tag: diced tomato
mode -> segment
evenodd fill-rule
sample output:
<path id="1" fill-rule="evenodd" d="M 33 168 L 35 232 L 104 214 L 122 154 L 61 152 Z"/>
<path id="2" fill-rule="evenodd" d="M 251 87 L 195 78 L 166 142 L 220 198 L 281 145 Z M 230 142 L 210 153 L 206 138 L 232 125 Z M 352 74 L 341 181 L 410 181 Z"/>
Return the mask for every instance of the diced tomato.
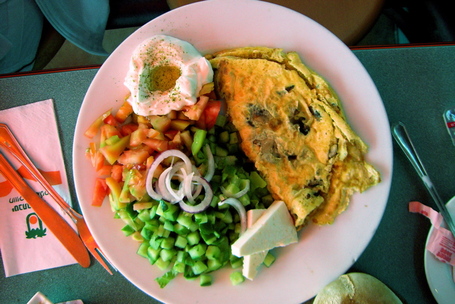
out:
<path id="1" fill-rule="evenodd" d="M 145 182 L 146 180 L 146 172 L 145 170 L 141 171 L 137 169 L 133 169 L 131 170 L 132 174 L 128 184 L 130 192 L 137 200 L 141 200 L 145 194 L 146 192 Z"/>
<path id="2" fill-rule="evenodd" d="M 109 115 L 103 120 L 105 124 L 108 124 L 112 126 L 116 127 L 120 125 L 120 122 L 111 114 Z"/>
<path id="3" fill-rule="evenodd" d="M 182 120 L 188 120 L 190 119 L 186 116 L 185 115 L 182 111 L 179 111 L 177 114 L 177 119 Z"/>
<path id="4" fill-rule="evenodd" d="M 182 109 L 183 114 L 187 117 L 192 120 L 197 121 L 199 120 L 209 100 L 210 99 L 206 96 L 200 96 L 198 101 L 193 105 L 189 106 L 184 106 Z"/>
<path id="5" fill-rule="evenodd" d="M 182 147 L 182 142 L 181 133 L 178 131 L 169 143 L 169 148 L 172 149 L 180 149 L 181 145 Z"/>
<path id="6" fill-rule="evenodd" d="M 217 98 L 215 91 L 216 90 L 212 90 L 209 94 L 205 94 L 210 98 L 208 99 L 214 100 L 218 99 Z"/>
<path id="7" fill-rule="evenodd" d="M 97 207 L 101 206 L 105 198 L 109 193 L 109 189 L 104 178 L 96 178 L 95 180 L 94 193 L 93 191 L 92 201 L 91 205 Z"/>
<path id="8" fill-rule="evenodd" d="M 132 166 L 132 169 L 141 170 L 145 170 L 147 169 L 147 165 L 145 164 L 139 164 Z M 147 164 L 147 159 L 146 162 Z"/>
<path id="9" fill-rule="evenodd" d="M 86 132 L 83 134 L 89 138 L 93 138 L 97 133 L 103 123 L 104 119 L 111 114 L 111 110 L 108 110 L 96 119 L 90 126 L 86 131 Z"/>
<path id="10" fill-rule="evenodd" d="M 170 128 L 171 122 L 172 121 L 169 117 L 165 116 L 157 115 L 153 115 L 149 117 L 150 122 L 153 128 L 154 129 L 161 132 L 165 132 Z"/>
<path id="11" fill-rule="evenodd" d="M 180 139 L 188 150 L 191 150 L 191 147 L 193 142 L 193 138 L 189 130 L 186 130 L 180 133 Z"/>
<path id="12" fill-rule="evenodd" d="M 155 157 L 154 159 L 154 155 L 153 157 L 152 155 L 148 157 L 146 163 L 146 167 L 147 169 L 150 168 L 150 167 L 154 161 Z"/>
<path id="13" fill-rule="evenodd" d="M 97 171 L 98 176 L 105 176 L 110 175 L 112 169 L 112 165 L 109 165 L 105 164 L 101 166 L 100 167 Z"/>
<path id="14" fill-rule="evenodd" d="M 149 138 L 154 138 L 161 139 L 159 138 L 163 139 L 165 137 L 162 137 L 162 133 L 152 128 L 148 128 L 146 132 L 146 136 Z"/>
<path id="15" fill-rule="evenodd" d="M 171 140 L 180 132 L 177 130 L 169 130 L 165 132 L 164 131 L 164 135 L 169 139 Z"/>
<path id="16" fill-rule="evenodd" d="M 108 145 L 101 147 L 99 151 L 103 154 L 105 158 L 111 165 L 115 163 L 120 156 L 127 147 L 129 143 L 130 137 L 131 136 L 125 136 L 111 145 Z"/>
<path id="17" fill-rule="evenodd" d="M 122 135 L 118 129 L 116 127 L 109 124 L 105 124 L 101 126 L 101 128 L 102 138 L 106 139 L 116 135 L 120 137 L 122 137 Z"/>
<path id="18" fill-rule="evenodd" d="M 205 112 L 202 112 L 199 118 L 196 122 L 196 127 L 200 129 L 207 130 L 205 114 Z"/>
<path id="19" fill-rule="evenodd" d="M 148 151 L 144 149 L 136 149 L 132 150 L 128 150 L 123 152 L 118 159 L 118 163 L 125 165 L 136 165 L 141 164 L 145 162 L 149 155 Z"/>
<path id="20" fill-rule="evenodd" d="M 172 110 L 167 114 L 168 118 L 171 118 L 169 119 L 173 120 L 177 119 L 178 114 L 177 114 L 178 112 L 174 110 Z"/>
<path id="21" fill-rule="evenodd" d="M 97 149 L 96 148 L 96 144 L 94 142 L 90 142 L 89 147 L 86 149 L 85 154 L 86 158 L 88 158 L 91 162 L 93 167 L 94 165 L 94 156 Z"/>
<path id="22" fill-rule="evenodd" d="M 191 120 L 187 120 L 176 119 L 172 120 L 170 125 L 171 129 L 181 131 L 185 130 L 187 127 L 193 123 Z"/>
<path id="23" fill-rule="evenodd" d="M 144 116 L 140 115 L 133 114 L 133 121 L 138 124 L 144 124 L 151 125 L 149 118 Z"/>
<path id="24" fill-rule="evenodd" d="M 136 123 L 127 123 L 129 124 L 122 125 L 120 128 L 120 132 L 122 136 L 125 136 L 130 134 L 136 130 L 137 130 L 138 126 Z"/>
<path id="25" fill-rule="evenodd" d="M 147 138 L 148 132 L 149 129 L 143 124 L 139 124 L 138 128 L 134 131 L 131 133 L 130 142 L 130 146 L 134 147 L 138 146 L 142 144 L 143 140 Z"/>
<path id="26" fill-rule="evenodd" d="M 92 164 L 96 172 L 100 171 L 105 164 L 105 158 L 103 154 L 98 150 L 96 151 L 95 151 L 92 157 Z"/>
<path id="27" fill-rule="evenodd" d="M 117 182 L 118 182 L 122 181 L 123 165 L 117 164 L 113 164 L 111 170 L 111 178 L 112 178 Z"/>
<path id="28" fill-rule="evenodd" d="M 162 152 L 166 150 L 168 150 L 168 145 L 169 147 L 168 141 L 164 140 L 161 140 L 153 138 L 147 138 L 149 139 L 145 139 L 143 143 L 148 146 L 152 148 L 154 150 L 158 152 Z"/>
<path id="29" fill-rule="evenodd" d="M 207 104 L 204 111 L 205 119 L 205 123 L 207 130 L 211 129 L 215 124 L 216 122 L 221 109 L 221 101 L 215 100 L 210 100 Z"/>
<path id="30" fill-rule="evenodd" d="M 125 101 L 121 107 L 119 109 L 115 115 L 115 118 L 121 123 L 123 123 L 126 119 L 127 117 L 133 113 L 133 111 L 132 107 L 129 102 Z"/>

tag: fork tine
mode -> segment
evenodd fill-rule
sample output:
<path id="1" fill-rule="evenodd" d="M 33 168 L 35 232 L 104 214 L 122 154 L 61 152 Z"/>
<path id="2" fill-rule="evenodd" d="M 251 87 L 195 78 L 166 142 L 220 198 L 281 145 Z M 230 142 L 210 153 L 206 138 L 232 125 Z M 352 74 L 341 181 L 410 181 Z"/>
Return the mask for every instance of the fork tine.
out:
<path id="1" fill-rule="evenodd" d="M 107 259 L 100 249 L 97 247 L 89 245 L 86 244 L 86 246 L 90 252 L 101 265 L 107 270 L 110 275 L 113 275 L 112 271 L 110 269 L 104 260 L 108 261 Z M 110 263 L 109 263 L 116 272 L 118 270 Z"/>
<path id="2" fill-rule="evenodd" d="M 78 222 L 77 225 L 79 233 L 82 240 L 87 248 L 94 257 L 112 276 L 113 274 L 112 272 L 105 262 L 106 260 L 112 268 L 116 271 L 117 270 L 102 252 L 89 230 L 87 226 L 83 217 L 78 218 Z"/>

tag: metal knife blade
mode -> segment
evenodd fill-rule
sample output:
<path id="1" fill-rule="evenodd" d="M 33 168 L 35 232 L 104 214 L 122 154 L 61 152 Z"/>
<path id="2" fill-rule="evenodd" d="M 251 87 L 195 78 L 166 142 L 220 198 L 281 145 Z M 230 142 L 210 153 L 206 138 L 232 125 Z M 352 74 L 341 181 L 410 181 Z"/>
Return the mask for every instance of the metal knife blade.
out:
<path id="1" fill-rule="evenodd" d="M 409 135 L 405 126 L 402 122 L 399 122 L 393 126 L 392 131 L 393 136 L 404 153 L 413 166 L 419 176 L 427 189 L 427 190 L 435 202 L 450 231 L 455 237 L 455 224 L 445 204 L 442 200 L 438 193 L 416 151 Z"/>
<path id="2" fill-rule="evenodd" d="M 77 234 L 67 222 L 46 202 L 39 197 L 35 192 L 22 178 L 10 164 L 0 152 L 0 172 L 13 186 L 32 208 L 44 223 L 82 267 L 90 267 L 90 257 L 86 248 L 82 241 Z"/>

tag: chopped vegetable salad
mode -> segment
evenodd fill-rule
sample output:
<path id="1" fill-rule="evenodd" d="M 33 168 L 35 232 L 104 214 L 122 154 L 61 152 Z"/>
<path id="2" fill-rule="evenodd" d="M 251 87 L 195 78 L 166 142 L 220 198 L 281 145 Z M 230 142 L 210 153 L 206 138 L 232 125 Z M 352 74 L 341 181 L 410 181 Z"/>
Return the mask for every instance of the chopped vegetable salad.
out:
<path id="1" fill-rule="evenodd" d="M 127 101 L 116 112 L 109 110 L 99 116 L 86 131 L 85 135 L 93 140 L 85 152 L 98 175 L 95 182 L 92 206 L 101 206 L 107 197 L 115 217 L 124 222 L 123 233 L 138 241 L 138 254 L 163 271 L 163 275 L 155 279 L 163 288 L 179 274 L 188 279 L 198 278 L 201 286 L 211 286 L 213 278 L 210 273 L 226 266 L 232 267 L 231 281 L 235 286 L 245 280 L 241 273 L 242 259 L 231 254 L 231 245 L 245 228 L 244 211 L 253 208 L 262 209 L 268 207 L 273 201 L 265 182 L 240 150 L 238 133 L 225 116 L 223 103 L 214 98 L 211 84 L 205 95 L 200 96 L 196 105 L 184 107 L 181 111 L 172 111 L 167 115 L 143 117 L 135 114 Z"/>

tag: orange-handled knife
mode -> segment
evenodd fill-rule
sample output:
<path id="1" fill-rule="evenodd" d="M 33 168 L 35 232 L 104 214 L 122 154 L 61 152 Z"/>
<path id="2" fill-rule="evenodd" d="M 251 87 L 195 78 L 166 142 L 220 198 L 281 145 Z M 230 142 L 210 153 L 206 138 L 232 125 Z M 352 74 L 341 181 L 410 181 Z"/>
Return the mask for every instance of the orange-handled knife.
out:
<path id="1" fill-rule="evenodd" d="M 67 222 L 46 202 L 39 197 L 31 187 L 27 184 L 10 164 L 2 154 L 0 154 L 0 173 L 6 178 L 33 209 L 44 223 L 82 267 L 90 267 L 90 257 L 87 250 L 82 241 L 77 234 Z"/>

